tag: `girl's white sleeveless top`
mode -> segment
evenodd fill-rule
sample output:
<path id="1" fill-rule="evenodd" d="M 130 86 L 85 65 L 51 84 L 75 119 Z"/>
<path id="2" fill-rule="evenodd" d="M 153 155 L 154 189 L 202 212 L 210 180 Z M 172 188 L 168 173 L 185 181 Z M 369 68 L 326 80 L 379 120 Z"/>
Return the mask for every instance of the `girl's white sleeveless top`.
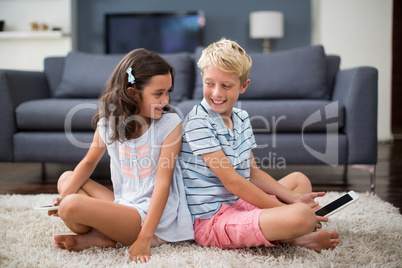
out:
<path id="1" fill-rule="evenodd" d="M 159 161 L 164 161 L 161 164 L 169 165 L 168 161 L 159 160 L 163 141 L 177 126 L 181 121 L 180 117 L 174 113 L 167 113 L 157 120 L 153 120 L 150 127 L 141 137 L 127 141 L 122 143 L 118 141 L 110 143 L 111 130 L 109 126 L 109 122 L 103 117 L 98 123 L 98 131 L 107 148 L 110 159 L 111 178 L 113 185 L 115 199 L 115 203 L 126 205 L 137 209 L 144 222 L 150 203 L 155 183 L 156 174 Z M 169 197 L 165 208 L 155 233 L 155 235 L 164 240 L 172 242 L 194 239 L 194 235 L 192 222 L 186 199 L 181 170 L 177 160 L 170 188 Z"/>

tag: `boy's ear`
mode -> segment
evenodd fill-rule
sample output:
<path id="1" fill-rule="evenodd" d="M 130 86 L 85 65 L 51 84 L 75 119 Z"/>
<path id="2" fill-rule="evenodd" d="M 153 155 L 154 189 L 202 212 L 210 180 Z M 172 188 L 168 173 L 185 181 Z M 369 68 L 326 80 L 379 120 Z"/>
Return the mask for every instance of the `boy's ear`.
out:
<path id="1" fill-rule="evenodd" d="M 243 94 L 246 90 L 248 86 L 250 83 L 250 79 L 246 79 L 248 80 L 244 83 L 243 84 L 240 91 L 240 94 Z"/>

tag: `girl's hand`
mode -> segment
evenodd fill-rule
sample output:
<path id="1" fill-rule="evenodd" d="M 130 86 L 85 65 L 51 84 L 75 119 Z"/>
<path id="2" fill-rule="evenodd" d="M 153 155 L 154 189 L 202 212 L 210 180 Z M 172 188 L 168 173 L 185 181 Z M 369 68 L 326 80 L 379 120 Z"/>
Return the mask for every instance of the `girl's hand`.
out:
<path id="1" fill-rule="evenodd" d="M 63 199 L 63 197 L 61 196 L 60 196 L 53 198 L 53 200 L 52 205 L 55 206 L 59 206 L 61 202 Z M 58 216 L 56 217 L 60 216 L 58 214 L 58 210 L 52 210 L 48 211 L 48 216 Z"/>
<path id="2" fill-rule="evenodd" d="M 138 260 L 142 263 L 148 263 L 150 259 L 150 255 L 151 239 L 142 239 L 141 240 L 140 235 L 135 242 L 131 245 L 128 251 L 129 251 L 130 255 L 130 259 L 137 263 L 137 259 Z"/>
<path id="3" fill-rule="evenodd" d="M 321 229 L 322 227 L 321 221 L 322 222 L 328 222 L 328 218 L 327 217 L 317 216 L 316 215 L 317 220 L 316 227 L 316 229 Z"/>
<path id="4" fill-rule="evenodd" d="M 52 205 L 55 206 L 59 206 L 64 197 L 60 196 L 53 198 L 53 200 Z"/>
<path id="5" fill-rule="evenodd" d="M 311 192 L 313 193 L 301 194 L 296 194 L 295 198 L 293 199 L 293 203 L 304 203 L 310 206 L 313 210 L 314 211 L 318 210 L 320 208 L 319 203 L 314 200 L 315 198 L 324 196 L 325 194 L 325 192 Z"/>

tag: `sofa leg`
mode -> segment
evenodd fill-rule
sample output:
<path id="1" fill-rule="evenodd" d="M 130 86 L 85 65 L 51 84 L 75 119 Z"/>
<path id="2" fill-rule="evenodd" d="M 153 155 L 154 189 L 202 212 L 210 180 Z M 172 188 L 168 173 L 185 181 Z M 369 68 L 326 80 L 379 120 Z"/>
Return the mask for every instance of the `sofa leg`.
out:
<path id="1" fill-rule="evenodd" d="M 371 194 L 374 195 L 375 195 L 376 176 L 376 165 L 371 165 L 371 168 L 369 169 L 370 175 L 370 182 Z"/>
<path id="2" fill-rule="evenodd" d="M 372 195 L 375 195 L 376 177 L 376 165 L 351 165 L 355 168 L 366 170 L 369 172 L 370 176 L 370 191 Z"/>

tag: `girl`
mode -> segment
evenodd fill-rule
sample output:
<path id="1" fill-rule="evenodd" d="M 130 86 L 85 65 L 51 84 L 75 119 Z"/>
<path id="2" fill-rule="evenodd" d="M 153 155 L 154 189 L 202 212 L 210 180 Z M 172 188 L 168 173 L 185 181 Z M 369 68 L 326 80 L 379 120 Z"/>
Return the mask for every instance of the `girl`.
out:
<path id="1" fill-rule="evenodd" d="M 54 238 L 58 247 L 72 251 L 79 251 L 93 246 L 114 247 L 117 242 L 129 246 L 130 258 L 136 262 L 138 257 L 141 263 L 150 261 L 150 247 L 169 242 L 193 239 L 193 231 L 191 218 L 186 201 L 180 168 L 176 164 L 181 145 L 182 124 L 177 114 L 164 112 L 169 102 L 169 93 L 173 90 L 174 78 L 174 69 L 156 53 L 142 49 L 136 49 L 125 56 L 115 69 L 100 100 L 100 109 L 93 121 L 97 126 L 91 146 L 87 154 L 74 170 L 63 173 L 58 182 L 59 197 L 55 198 L 53 205 L 60 205 L 56 213 L 72 231 L 79 235 L 58 235 Z M 114 192 L 88 178 L 107 149 L 110 156 L 111 176 Z"/>

